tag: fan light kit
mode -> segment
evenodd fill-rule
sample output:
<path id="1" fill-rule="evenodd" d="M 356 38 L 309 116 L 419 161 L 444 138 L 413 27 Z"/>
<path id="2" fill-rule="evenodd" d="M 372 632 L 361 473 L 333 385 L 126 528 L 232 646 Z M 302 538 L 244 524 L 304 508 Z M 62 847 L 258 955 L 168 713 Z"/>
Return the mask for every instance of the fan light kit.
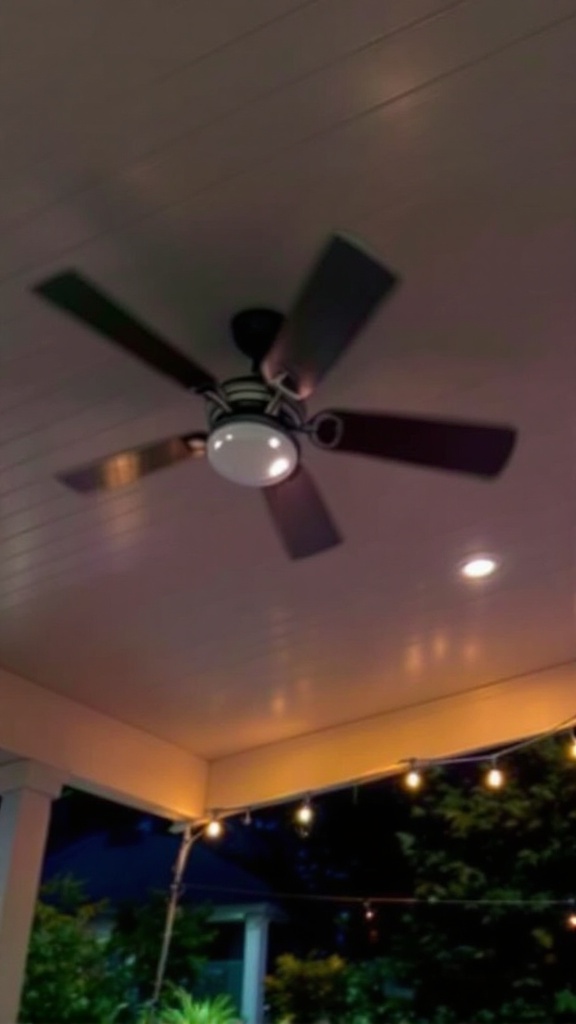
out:
<path id="1" fill-rule="evenodd" d="M 251 362 L 251 373 L 222 382 L 137 320 L 76 270 L 64 271 L 34 286 L 36 294 L 204 401 L 207 429 L 118 453 L 60 476 L 62 482 L 76 491 L 87 493 L 134 484 L 147 474 L 184 460 L 206 458 L 215 471 L 234 483 L 260 490 L 289 557 L 297 560 L 333 548 L 341 542 L 341 535 L 317 488 L 302 464 L 301 440 L 305 438 L 326 452 L 368 456 L 487 478 L 498 476 L 508 461 L 515 443 L 515 431 L 510 428 L 371 412 L 328 410 L 309 418 L 304 404 L 351 344 L 381 303 L 393 293 L 397 277 L 354 241 L 335 234 L 320 255 L 288 316 L 266 308 L 245 310 L 232 317 L 231 330 L 236 345 Z"/>
<path id="2" fill-rule="evenodd" d="M 274 485 L 291 476 L 298 464 L 298 447 L 288 432 L 263 420 L 246 417 L 239 417 L 229 423 L 215 428 L 209 437 L 207 447 L 208 459 L 216 471 L 234 483 L 259 488 Z"/>

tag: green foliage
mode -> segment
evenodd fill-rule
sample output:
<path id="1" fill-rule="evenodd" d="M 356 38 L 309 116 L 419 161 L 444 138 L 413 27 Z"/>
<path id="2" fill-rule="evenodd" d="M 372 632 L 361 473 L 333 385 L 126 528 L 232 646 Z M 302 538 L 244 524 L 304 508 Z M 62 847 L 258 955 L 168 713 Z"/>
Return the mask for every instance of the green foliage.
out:
<path id="1" fill-rule="evenodd" d="M 325 1019 L 334 1024 L 342 1018 L 345 1012 L 346 994 L 346 963 L 336 955 L 321 959 L 312 958 L 301 960 L 287 953 L 277 959 L 274 972 L 266 981 L 268 999 L 276 1018 L 287 1024 L 312 1024 Z"/>
<path id="2" fill-rule="evenodd" d="M 238 1020 L 237 1012 L 231 999 L 225 995 L 216 996 L 212 999 L 197 1001 L 183 989 L 177 988 L 172 990 L 168 998 L 166 1007 L 162 1010 L 159 1016 L 158 1024 L 235 1024 Z"/>
<path id="3" fill-rule="evenodd" d="M 576 1019 L 576 992 L 565 988 L 557 992 L 555 996 L 555 1009 L 558 1014 L 569 1015 L 571 1020 Z M 561 1018 L 567 1020 L 568 1016 Z"/>
<path id="4" fill-rule="evenodd" d="M 24 1024 L 107 1024 L 134 1019 L 137 1004 L 151 996 L 164 925 L 166 901 L 162 896 L 154 897 L 144 906 L 122 908 L 110 937 L 101 938 L 95 926 L 99 917 L 105 913 L 106 905 L 87 902 L 81 886 L 73 878 L 62 878 L 43 888 L 37 905 L 28 956 L 21 1015 Z M 191 984 L 195 979 L 214 933 L 207 923 L 208 911 L 180 908 L 177 913 L 167 972 L 167 982 Z M 215 1018 L 215 1024 L 227 1024 L 226 1020 Z"/>
<path id="5" fill-rule="evenodd" d="M 185 990 L 179 987 L 172 986 L 162 1000 L 160 1006 L 154 1009 L 148 1004 L 135 1009 L 129 1019 L 131 1024 L 241 1024 L 232 1001 L 228 995 L 220 995 L 210 999 L 196 1000 Z M 106 1024 L 117 1024 L 126 1008 L 123 1004 Z"/>
<path id="6" fill-rule="evenodd" d="M 117 957 L 130 963 L 134 985 L 138 992 L 140 999 L 145 1000 L 150 997 L 155 976 L 166 913 L 166 896 L 162 894 L 153 894 L 146 905 L 121 907 L 117 915 L 111 946 Z M 196 908 L 181 906 L 177 909 L 166 972 L 166 982 L 177 986 L 192 987 L 197 977 L 215 933 L 209 922 L 209 911 L 206 907 Z"/>
<path id="7" fill-rule="evenodd" d="M 417 798 L 403 798 L 403 813 L 394 812 L 398 830 L 396 856 L 403 864 L 392 875 L 400 891 L 425 901 L 414 908 L 388 907 L 378 912 L 380 962 L 349 966 L 344 972 L 346 1010 L 335 1009 L 331 1019 L 339 1024 L 456 1024 L 465 1020 L 481 1024 L 573 1024 L 576 1020 L 576 932 L 566 927 L 566 911 L 560 904 L 573 896 L 576 855 L 576 765 L 566 758 L 566 739 L 552 739 L 505 760 L 507 783 L 501 791 L 489 791 L 479 782 L 477 767 L 430 771 Z M 293 1008 L 290 994 L 272 999 L 277 1021 L 309 1022 L 322 1015 L 302 988 L 313 1010 Z M 387 888 L 381 865 L 391 863 L 380 851 L 370 863 L 374 870 L 368 883 L 359 877 L 357 885 L 377 892 Z M 334 861 L 318 842 L 315 854 L 327 868 L 342 867 L 342 848 Z M 346 828 L 345 857 L 352 859 L 351 835 L 357 843 L 356 826 Z M 375 836 L 381 826 L 376 812 L 366 816 Z M 337 846 L 341 818 L 329 839 Z M 487 900 L 491 905 L 467 905 L 466 900 Z M 454 905 L 438 904 L 439 900 L 465 901 Z M 371 842 L 369 833 L 362 838 L 362 847 Z"/>
<path id="8" fill-rule="evenodd" d="M 94 921 L 104 906 L 87 903 L 80 886 L 71 879 L 63 879 L 44 888 L 37 905 L 29 949 L 20 1019 L 29 1024 L 107 1024 L 122 995 L 127 978 L 120 964 L 111 970 L 106 947 L 94 932 Z"/>
<path id="9" fill-rule="evenodd" d="M 363 962 L 347 966 L 345 978 L 346 996 L 346 1024 L 409 1024 L 408 1009 L 412 1001 L 412 992 L 408 984 L 400 984 L 396 965 L 384 958 Z"/>
<path id="10" fill-rule="evenodd" d="M 571 895 L 576 848 L 576 767 L 567 763 L 563 742 L 554 739 L 517 755 L 507 767 L 508 781 L 502 792 L 492 792 L 478 784 L 476 772 L 432 771 L 411 810 L 410 821 L 396 838 L 412 871 L 413 893 L 431 904 L 406 915 L 395 931 L 392 951 L 398 972 L 410 971 L 415 983 L 415 1007 L 419 1019 L 434 1020 L 440 1006 L 449 1007 L 457 1020 L 492 1021 L 574 1021 L 576 1005 L 571 984 L 576 947 L 575 936 L 566 929 L 563 912 L 545 903 L 550 899 L 564 900 Z M 437 899 L 501 900 L 501 906 L 434 907 Z"/>

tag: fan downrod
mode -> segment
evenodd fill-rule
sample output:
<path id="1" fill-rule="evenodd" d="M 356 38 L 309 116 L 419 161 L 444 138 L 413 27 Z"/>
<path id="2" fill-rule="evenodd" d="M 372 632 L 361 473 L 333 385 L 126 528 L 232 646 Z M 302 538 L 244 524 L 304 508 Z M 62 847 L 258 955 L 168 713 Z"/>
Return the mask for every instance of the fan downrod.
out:
<path id="1" fill-rule="evenodd" d="M 274 310 L 263 308 L 254 308 L 241 311 L 232 318 L 230 326 L 234 341 L 238 349 L 252 361 L 253 368 L 257 370 L 270 349 L 285 319 L 284 315 Z"/>

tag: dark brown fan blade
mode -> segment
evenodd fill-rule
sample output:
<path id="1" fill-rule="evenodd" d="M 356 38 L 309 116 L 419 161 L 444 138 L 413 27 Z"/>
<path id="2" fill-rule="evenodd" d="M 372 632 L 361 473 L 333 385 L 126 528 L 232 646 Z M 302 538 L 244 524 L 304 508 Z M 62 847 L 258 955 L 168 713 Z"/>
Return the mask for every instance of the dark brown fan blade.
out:
<path id="1" fill-rule="evenodd" d="M 308 473 L 300 466 L 291 477 L 275 486 L 262 489 L 275 526 L 291 559 L 302 559 L 319 553 L 340 544 L 342 539 L 315 485 Z"/>
<path id="2" fill-rule="evenodd" d="M 268 382 L 276 379 L 282 374 L 286 374 L 285 385 L 302 399 L 308 397 L 346 349 L 377 306 L 392 290 L 397 280 L 393 274 L 355 244 L 339 235 L 333 237 L 315 265 L 301 293 L 262 364 L 262 371 Z"/>
<path id="3" fill-rule="evenodd" d="M 333 410 L 320 414 L 312 424 L 315 428 L 311 436 L 320 446 L 338 451 L 412 463 L 433 468 L 486 477 L 495 477 L 503 470 L 511 455 L 516 439 L 516 432 L 508 427 L 476 425 L 467 423 L 381 414 Z"/>
<path id="4" fill-rule="evenodd" d="M 187 437 L 176 437 L 116 454 L 81 468 L 59 475 L 58 479 L 67 486 L 78 492 L 85 493 L 101 490 L 109 491 L 132 484 L 144 476 L 162 468 L 167 467 L 185 459 L 202 457 L 205 453 L 206 445 L 206 434 L 195 434 Z"/>
<path id="5" fill-rule="evenodd" d="M 202 390 L 214 386 L 215 382 L 211 375 L 142 324 L 100 290 L 75 271 L 67 271 L 41 282 L 33 288 L 34 292 L 64 312 L 72 315 L 156 370 L 176 381 L 185 388 L 192 390 Z"/>

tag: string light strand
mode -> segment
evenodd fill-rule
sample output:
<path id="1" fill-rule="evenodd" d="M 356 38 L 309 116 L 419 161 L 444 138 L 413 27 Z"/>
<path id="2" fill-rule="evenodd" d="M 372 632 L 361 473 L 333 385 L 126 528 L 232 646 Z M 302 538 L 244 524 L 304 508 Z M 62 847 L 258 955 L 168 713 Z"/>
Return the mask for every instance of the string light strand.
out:
<path id="1" fill-rule="evenodd" d="M 574 901 L 572 897 L 557 898 L 553 897 L 515 898 L 461 898 L 390 896 L 368 896 L 300 893 L 276 891 L 267 891 L 265 895 L 267 900 L 295 901 L 325 903 L 363 907 L 365 909 L 380 906 L 409 906 L 444 907 L 448 906 L 477 907 L 521 907 L 542 909 L 556 907 L 574 910 Z M 239 896 L 263 898 L 262 890 L 255 889 L 214 886 L 189 883 L 185 889 Z"/>
<path id="2" fill-rule="evenodd" d="M 569 755 L 572 759 L 576 759 L 576 712 L 553 726 L 526 739 L 498 748 L 496 753 L 490 754 L 482 753 L 449 757 L 409 758 L 399 762 L 396 768 L 350 779 L 345 785 L 355 788 L 383 780 L 403 772 L 408 788 L 418 790 L 423 780 L 422 773 L 425 768 L 486 764 L 487 759 L 491 764 L 491 769 L 501 772 L 495 763 L 519 751 L 536 745 L 544 740 L 569 731 L 571 740 Z M 246 814 L 247 808 L 243 806 L 225 808 L 220 811 L 219 818 Z M 311 797 L 309 792 L 299 795 L 301 803 L 296 815 L 305 807 L 308 814 L 311 807 Z M 344 788 L 341 783 L 330 787 L 323 787 L 323 792 L 328 793 Z M 262 809 L 277 802 L 266 801 L 256 806 L 252 805 L 251 810 Z M 498 785 L 491 788 L 502 788 L 504 780 L 502 776 Z M 408 781 L 409 776 L 416 785 L 411 785 Z"/>

